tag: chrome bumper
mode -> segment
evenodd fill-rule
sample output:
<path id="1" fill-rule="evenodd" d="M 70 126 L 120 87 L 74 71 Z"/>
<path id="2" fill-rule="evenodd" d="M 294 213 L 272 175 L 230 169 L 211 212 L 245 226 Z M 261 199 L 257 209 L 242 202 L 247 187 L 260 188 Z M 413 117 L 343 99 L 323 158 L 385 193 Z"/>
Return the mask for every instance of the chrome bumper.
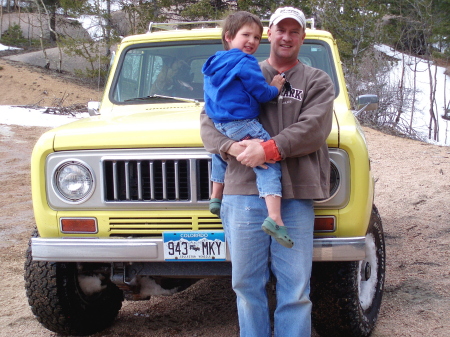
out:
<path id="1" fill-rule="evenodd" d="M 164 262 L 163 239 L 118 239 L 74 238 L 32 238 L 31 248 L 33 260 L 38 261 L 67 262 Z M 353 237 L 351 238 L 318 238 L 314 239 L 313 261 L 355 261 L 365 259 L 365 237 Z"/>

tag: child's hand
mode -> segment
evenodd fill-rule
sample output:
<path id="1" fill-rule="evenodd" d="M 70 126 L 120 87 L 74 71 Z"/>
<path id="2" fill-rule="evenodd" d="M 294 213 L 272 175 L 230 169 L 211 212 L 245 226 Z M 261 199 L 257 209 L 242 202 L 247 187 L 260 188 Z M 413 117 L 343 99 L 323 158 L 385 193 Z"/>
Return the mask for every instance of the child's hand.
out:
<path id="1" fill-rule="evenodd" d="M 277 87 L 278 90 L 280 93 L 281 89 L 286 81 L 284 77 L 279 74 L 277 75 L 275 75 L 270 85 L 273 86 Z"/>

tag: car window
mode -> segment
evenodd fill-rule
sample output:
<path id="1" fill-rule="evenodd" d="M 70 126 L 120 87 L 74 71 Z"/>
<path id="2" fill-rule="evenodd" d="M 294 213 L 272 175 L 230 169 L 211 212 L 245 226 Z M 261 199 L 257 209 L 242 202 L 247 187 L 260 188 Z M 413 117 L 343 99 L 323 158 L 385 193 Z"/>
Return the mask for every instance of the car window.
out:
<path id="1" fill-rule="evenodd" d="M 219 40 L 191 43 L 184 42 L 181 44 L 155 43 L 143 45 L 135 45 L 124 52 L 119 63 L 119 70 L 114 80 L 110 95 L 113 102 L 120 103 L 135 103 L 141 101 L 145 103 L 160 103 L 160 101 L 144 100 L 153 95 L 160 95 L 193 99 L 203 101 L 203 80 L 202 67 L 208 58 L 216 52 L 224 49 Z M 304 64 L 321 69 L 327 72 L 336 85 L 337 81 L 331 61 L 329 49 L 319 41 L 304 42 L 299 58 Z M 268 57 L 270 50 L 270 44 L 265 40 L 261 44 L 254 56 L 261 62 Z"/>

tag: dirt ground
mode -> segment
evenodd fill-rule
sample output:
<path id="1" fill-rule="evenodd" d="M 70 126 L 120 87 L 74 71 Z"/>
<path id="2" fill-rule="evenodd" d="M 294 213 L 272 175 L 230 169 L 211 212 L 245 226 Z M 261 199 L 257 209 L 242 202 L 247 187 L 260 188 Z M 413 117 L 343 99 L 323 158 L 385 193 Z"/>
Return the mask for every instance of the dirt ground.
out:
<path id="1" fill-rule="evenodd" d="M 450 330 L 450 147 L 442 147 L 387 135 L 371 129 L 365 128 L 372 164 L 373 174 L 377 182 L 375 202 L 382 217 L 386 237 L 387 259 L 387 270 L 384 297 L 378 323 L 372 337 L 410 336 L 414 337 L 433 336 L 450 336 Z M 0 125 L 0 183 L 1 187 L 0 210 L 0 257 L 4 270 L 0 279 L 0 336 L 58 336 L 41 326 L 33 316 L 27 302 L 24 289 L 23 272 L 24 254 L 29 236 L 34 224 L 30 191 L 30 156 L 33 145 L 46 128 Z M 94 336 L 216 336 L 220 337 L 237 336 L 238 330 L 234 296 L 228 280 L 202 280 L 187 290 L 170 297 L 156 297 L 149 301 L 133 302 L 125 301 L 114 326 Z M 63 97 L 63 104 L 85 103 L 89 100 L 99 100 L 100 94 L 97 90 L 77 85 L 71 80 L 63 79 L 42 71 L 32 71 L 28 66 L 0 61 L 0 104 L 17 105 L 43 105 L 50 106 Z"/>
<path id="2" fill-rule="evenodd" d="M 51 107 L 60 106 L 66 107 L 76 104 L 87 104 L 88 101 L 99 101 L 101 98 L 102 90 L 92 86 L 84 85 L 78 80 L 67 73 L 61 74 L 55 71 L 31 66 L 23 63 L 0 59 L 0 100 L 0 105 L 30 105 Z M 27 53 L 21 56 L 26 57 Z"/>

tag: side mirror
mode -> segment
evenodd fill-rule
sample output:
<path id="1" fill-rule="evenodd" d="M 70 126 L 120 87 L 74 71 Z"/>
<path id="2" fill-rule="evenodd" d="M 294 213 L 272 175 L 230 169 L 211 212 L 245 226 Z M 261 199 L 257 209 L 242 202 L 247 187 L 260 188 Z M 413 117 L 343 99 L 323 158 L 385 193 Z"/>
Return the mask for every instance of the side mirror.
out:
<path id="1" fill-rule="evenodd" d="M 100 115 L 99 109 L 100 107 L 100 102 L 96 101 L 92 101 L 88 102 L 88 112 L 90 116 L 95 116 Z"/>
<path id="2" fill-rule="evenodd" d="M 377 95 L 361 95 L 357 97 L 357 113 L 359 113 L 363 111 L 369 111 L 378 109 L 379 103 L 379 99 Z"/>

